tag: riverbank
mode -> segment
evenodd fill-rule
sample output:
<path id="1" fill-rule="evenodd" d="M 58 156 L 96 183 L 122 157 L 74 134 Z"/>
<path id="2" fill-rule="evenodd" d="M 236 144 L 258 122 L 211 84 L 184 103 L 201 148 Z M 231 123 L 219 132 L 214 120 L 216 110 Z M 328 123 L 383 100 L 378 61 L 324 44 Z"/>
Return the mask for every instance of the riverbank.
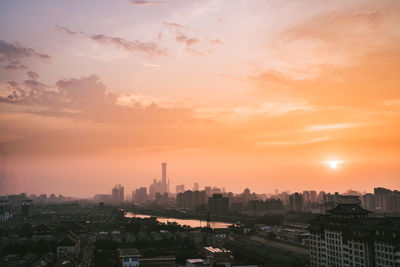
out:
<path id="1" fill-rule="evenodd" d="M 127 211 L 159 217 L 166 217 L 180 219 L 195 219 L 205 221 L 207 221 L 207 213 L 198 213 L 192 212 L 173 209 L 169 209 L 153 208 L 141 206 L 136 206 L 133 208 L 128 208 Z M 269 225 L 280 225 L 284 216 L 277 216 L 255 217 L 245 216 L 223 215 L 210 215 L 210 221 L 222 222 L 227 223 L 233 224 L 238 222 L 243 223 L 250 224 L 257 223 L 261 223 Z"/>
<path id="2" fill-rule="evenodd" d="M 192 228 L 196 228 L 201 227 L 199 228 L 207 227 L 207 221 L 198 219 L 180 219 L 168 217 L 163 217 L 151 215 L 142 214 L 138 213 L 126 212 L 124 217 L 131 218 L 148 218 L 152 217 L 156 218 L 156 220 L 162 223 L 168 224 L 169 223 L 174 223 L 178 224 L 182 226 L 188 226 Z M 231 224 L 232 223 L 219 222 L 215 221 L 211 221 L 209 226 L 213 229 L 227 229 Z"/>
<path id="3" fill-rule="evenodd" d="M 168 218 L 172 218 L 186 220 L 191 220 L 189 219 L 196 220 L 207 221 L 207 214 L 195 213 L 186 212 L 177 210 L 157 209 L 142 208 L 138 208 L 136 207 L 133 211 L 132 209 L 126 210 L 133 213 L 149 215 L 150 216 Z M 237 218 L 233 217 L 225 216 L 218 216 L 210 215 L 210 221 L 213 222 L 220 222 L 232 224 L 238 222 Z"/>

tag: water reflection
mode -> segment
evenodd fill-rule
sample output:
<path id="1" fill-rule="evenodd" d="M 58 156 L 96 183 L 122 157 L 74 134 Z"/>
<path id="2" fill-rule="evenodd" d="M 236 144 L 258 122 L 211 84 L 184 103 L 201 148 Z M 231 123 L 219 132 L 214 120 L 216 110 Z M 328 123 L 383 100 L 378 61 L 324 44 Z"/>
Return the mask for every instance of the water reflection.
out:
<path id="1" fill-rule="evenodd" d="M 186 225 L 194 228 L 197 227 L 206 227 L 207 223 L 208 222 L 196 219 L 182 219 L 166 217 L 161 217 L 143 214 L 137 214 L 139 213 L 134 214 L 131 212 L 127 212 L 124 217 L 133 218 L 131 217 L 141 218 L 145 218 L 156 217 L 159 222 L 166 223 L 170 222 L 170 223 L 174 222 L 180 225 Z M 212 221 L 210 222 L 211 228 L 226 228 L 230 225 L 232 224 L 229 223 Z"/>

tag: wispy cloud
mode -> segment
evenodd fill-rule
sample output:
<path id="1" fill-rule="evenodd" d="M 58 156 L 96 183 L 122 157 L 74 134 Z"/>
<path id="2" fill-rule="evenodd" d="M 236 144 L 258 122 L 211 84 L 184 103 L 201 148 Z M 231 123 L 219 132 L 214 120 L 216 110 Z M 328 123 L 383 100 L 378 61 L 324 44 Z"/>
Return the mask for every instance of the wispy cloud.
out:
<path id="1" fill-rule="evenodd" d="M 184 43 L 188 46 L 191 46 L 199 42 L 200 41 L 196 38 L 192 38 L 185 36 L 187 35 L 181 34 L 177 36 L 176 35 L 176 40 L 179 42 Z"/>
<path id="2" fill-rule="evenodd" d="M 205 42 L 198 37 L 193 37 L 191 33 L 189 28 L 181 24 L 173 22 L 164 21 L 163 24 L 175 37 L 176 42 L 184 44 L 187 51 L 192 53 L 196 55 L 202 55 L 207 54 L 212 52 L 211 47 L 205 48 Z M 211 39 L 207 38 L 208 47 L 210 44 L 214 46 L 217 45 L 222 45 L 223 41 L 217 38 L 215 39 Z"/>
<path id="3" fill-rule="evenodd" d="M 54 30 L 55 30 L 59 32 L 61 32 L 74 36 L 84 36 L 84 32 L 82 31 L 73 31 L 66 27 L 58 25 L 56 25 L 54 26 Z"/>
<path id="4" fill-rule="evenodd" d="M 39 78 L 39 76 L 36 72 L 32 71 L 28 71 L 27 74 L 30 79 L 35 80 L 38 78 Z"/>
<path id="5" fill-rule="evenodd" d="M 163 25 L 167 27 L 170 31 L 182 30 L 187 28 L 187 27 L 181 24 L 172 22 L 165 21 L 161 23 L 163 24 Z"/>
<path id="6" fill-rule="evenodd" d="M 254 115 L 258 114 L 277 115 L 281 115 L 286 113 L 298 111 L 305 112 L 314 110 L 315 109 L 305 101 L 286 101 L 288 102 L 280 101 L 275 102 L 271 101 L 272 102 L 264 102 L 261 107 L 257 108 L 246 106 L 238 107 L 234 109 L 235 113 L 243 115 Z"/>
<path id="7" fill-rule="evenodd" d="M 48 54 L 40 53 L 32 48 L 25 47 L 18 43 L 13 43 L 15 44 L 10 43 L 0 40 L 0 64 L 5 64 L 4 68 L 8 70 L 28 69 L 23 63 L 22 65 L 22 61 L 27 58 L 37 58 L 46 61 L 50 60 L 50 56 Z"/>
<path id="8" fill-rule="evenodd" d="M 264 146 L 289 146 L 304 145 L 309 144 L 323 142 L 331 140 L 327 137 L 320 137 L 318 138 L 311 139 L 307 140 L 293 141 L 270 141 L 258 142 L 257 144 Z"/>
<path id="9" fill-rule="evenodd" d="M 223 43 L 223 41 L 219 39 L 214 39 L 210 41 L 211 44 L 216 45 L 222 45 Z"/>
<path id="10" fill-rule="evenodd" d="M 383 101 L 383 105 L 390 107 L 394 107 L 396 106 L 400 107 L 400 98 L 396 99 L 398 98 L 394 99 L 390 99 L 386 100 Z"/>
<path id="11" fill-rule="evenodd" d="M 159 68 L 162 66 L 158 64 L 146 63 L 142 63 L 142 66 L 152 68 Z"/>
<path id="12" fill-rule="evenodd" d="M 87 34 L 82 31 L 74 31 L 66 27 L 57 25 L 53 28 L 59 32 L 65 33 L 72 36 L 76 37 L 80 37 L 87 38 L 98 43 L 105 45 L 112 45 L 116 47 L 121 48 L 127 51 L 133 52 L 137 52 L 142 53 L 149 57 L 164 56 L 168 55 L 168 50 L 166 49 L 160 48 L 158 44 L 154 42 L 145 42 L 138 40 L 131 41 L 120 37 L 116 37 L 110 36 L 103 34 L 95 34 L 93 35 Z"/>
<path id="13" fill-rule="evenodd" d="M 139 0 L 130 0 L 130 1 L 133 5 L 140 6 L 163 6 L 167 4 L 165 1 L 155 1 Z"/>
<path id="14" fill-rule="evenodd" d="M 130 41 L 123 38 L 107 36 L 103 34 L 98 34 L 93 36 L 92 34 L 91 39 L 102 44 L 110 44 L 123 49 L 130 51 L 142 52 L 151 57 L 156 56 L 161 56 L 169 54 L 166 49 L 161 49 L 156 43 L 152 42 L 144 42 L 136 40 L 134 41 Z"/>
<path id="15" fill-rule="evenodd" d="M 334 130 L 338 130 L 352 128 L 360 127 L 364 125 L 365 124 L 355 123 L 338 123 L 334 124 L 327 124 L 317 125 L 313 125 L 306 127 L 305 131 L 317 131 Z"/>

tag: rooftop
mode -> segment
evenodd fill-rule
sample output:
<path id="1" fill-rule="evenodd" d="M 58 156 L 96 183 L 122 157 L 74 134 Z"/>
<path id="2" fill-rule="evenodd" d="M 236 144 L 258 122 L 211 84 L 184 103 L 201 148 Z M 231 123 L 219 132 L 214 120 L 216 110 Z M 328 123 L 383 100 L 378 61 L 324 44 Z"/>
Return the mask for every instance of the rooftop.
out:
<path id="1" fill-rule="evenodd" d="M 364 209 L 357 204 L 339 204 L 334 208 L 332 209 L 327 211 L 327 213 L 334 215 L 343 215 L 362 214 L 367 214 L 372 213 L 369 211 Z"/>
<path id="2" fill-rule="evenodd" d="M 118 248 L 118 252 L 120 257 L 126 257 L 131 256 L 129 257 L 136 256 L 140 256 L 140 255 L 139 251 L 135 248 Z"/>
<path id="3" fill-rule="evenodd" d="M 187 262 L 192 264 L 197 263 L 203 263 L 203 259 L 187 259 Z"/>
<path id="4" fill-rule="evenodd" d="M 75 240 L 72 236 L 68 235 L 64 237 L 60 242 L 58 246 L 76 246 L 77 242 L 77 240 Z"/>
<path id="5" fill-rule="evenodd" d="M 206 247 L 203 248 L 208 252 L 213 253 L 225 253 L 229 252 L 228 253 L 232 251 L 222 248 Z"/>

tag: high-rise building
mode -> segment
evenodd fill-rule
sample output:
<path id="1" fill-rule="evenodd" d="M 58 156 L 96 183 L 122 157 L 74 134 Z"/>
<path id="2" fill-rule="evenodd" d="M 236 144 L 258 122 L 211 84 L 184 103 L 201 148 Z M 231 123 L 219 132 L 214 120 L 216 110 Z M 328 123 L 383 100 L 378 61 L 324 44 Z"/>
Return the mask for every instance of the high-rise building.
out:
<path id="1" fill-rule="evenodd" d="M 376 212 L 383 213 L 399 213 L 400 211 L 400 192 L 396 190 L 394 191 L 385 188 L 379 187 L 378 188 L 374 188 L 375 202 L 375 204 Z"/>
<path id="2" fill-rule="evenodd" d="M 212 192 L 210 191 L 212 191 L 211 186 L 206 186 L 205 189 L 204 189 L 208 197 L 212 196 Z"/>
<path id="3" fill-rule="evenodd" d="M 303 191 L 303 207 L 307 207 L 310 203 L 311 202 L 310 199 L 310 195 L 309 191 Z"/>
<path id="4" fill-rule="evenodd" d="M 152 184 L 149 187 L 149 195 L 151 199 L 155 199 L 157 193 L 161 195 L 161 196 L 165 196 L 165 194 L 169 194 L 170 189 L 169 188 L 170 182 L 169 178 L 167 181 L 167 164 L 168 163 L 165 162 L 161 163 L 162 169 L 162 173 L 161 180 L 154 179 Z"/>
<path id="5" fill-rule="evenodd" d="M 328 210 L 326 215 L 320 215 L 310 222 L 310 266 L 359 266 L 361 267 L 374 266 L 382 267 L 387 266 L 398 266 L 400 262 L 400 248 L 398 247 L 400 232 L 400 218 L 392 217 L 368 218 L 369 211 L 361 208 L 358 204 L 338 204 L 334 209 Z"/>
<path id="6" fill-rule="evenodd" d="M 221 194 L 214 194 L 213 196 L 208 198 L 208 209 L 211 215 L 212 214 L 216 214 L 221 215 L 230 213 L 229 212 L 229 198 L 221 196 L 223 195 Z"/>
<path id="7" fill-rule="evenodd" d="M 6 200 L 0 200 L 0 222 L 4 222 L 8 220 L 12 217 L 10 201 Z"/>
<path id="8" fill-rule="evenodd" d="M 197 190 L 195 191 L 188 190 L 182 193 L 178 193 L 176 199 L 176 204 L 178 208 L 187 209 L 194 209 L 200 205 L 208 203 L 207 202 L 207 196 L 205 191 L 199 191 Z"/>
<path id="9" fill-rule="evenodd" d="M 318 195 L 318 203 L 324 203 L 326 197 L 324 196 L 326 196 L 326 192 L 322 191 L 320 191 Z"/>
<path id="10" fill-rule="evenodd" d="M 34 205 L 32 200 L 24 200 L 21 205 L 21 213 L 22 217 L 29 217 L 33 215 L 34 209 Z"/>
<path id="11" fill-rule="evenodd" d="M 162 189 L 161 194 L 168 193 L 167 176 L 167 164 L 168 163 L 164 162 L 162 164 Z"/>
<path id="12" fill-rule="evenodd" d="M 112 193 L 111 200 L 113 203 L 114 204 L 119 204 L 123 202 L 124 200 L 124 187 L 119 184 L 118 185 L 114 185 L 116 186 L 112 189 Z"/>
<path id="13" fill-rule="evenodd" d="M 295 194 L 290 195 L 290 210 L 299 212 L 303 211 L 303 198 L 302 194 L 295 192 L 297 193 L 293 193 Z"/>
<path id="14" fill-rule="evenodd" d="M 310 198 L 310 202 L 313 203 L 317 203 L 318 201 L 318 196 L 316 191 L 312 190 L 310 192 L 309 190 Z"/>
<path id="15" fill-rule="evenodd" d="M 147 202 L 147 188 L 145 187 L 141 187 L 138 189 L 136 189 L 135 196 L 135 203 L 139 203 L 142 204 Z"/>
<path id="16" fill-rule="evenodd" d="M 363 208 L 372 212 L 375 211 L 375 195 L 373 194 L 368 193 L 368 194 L 363 195 L 361 199 Z"/>

